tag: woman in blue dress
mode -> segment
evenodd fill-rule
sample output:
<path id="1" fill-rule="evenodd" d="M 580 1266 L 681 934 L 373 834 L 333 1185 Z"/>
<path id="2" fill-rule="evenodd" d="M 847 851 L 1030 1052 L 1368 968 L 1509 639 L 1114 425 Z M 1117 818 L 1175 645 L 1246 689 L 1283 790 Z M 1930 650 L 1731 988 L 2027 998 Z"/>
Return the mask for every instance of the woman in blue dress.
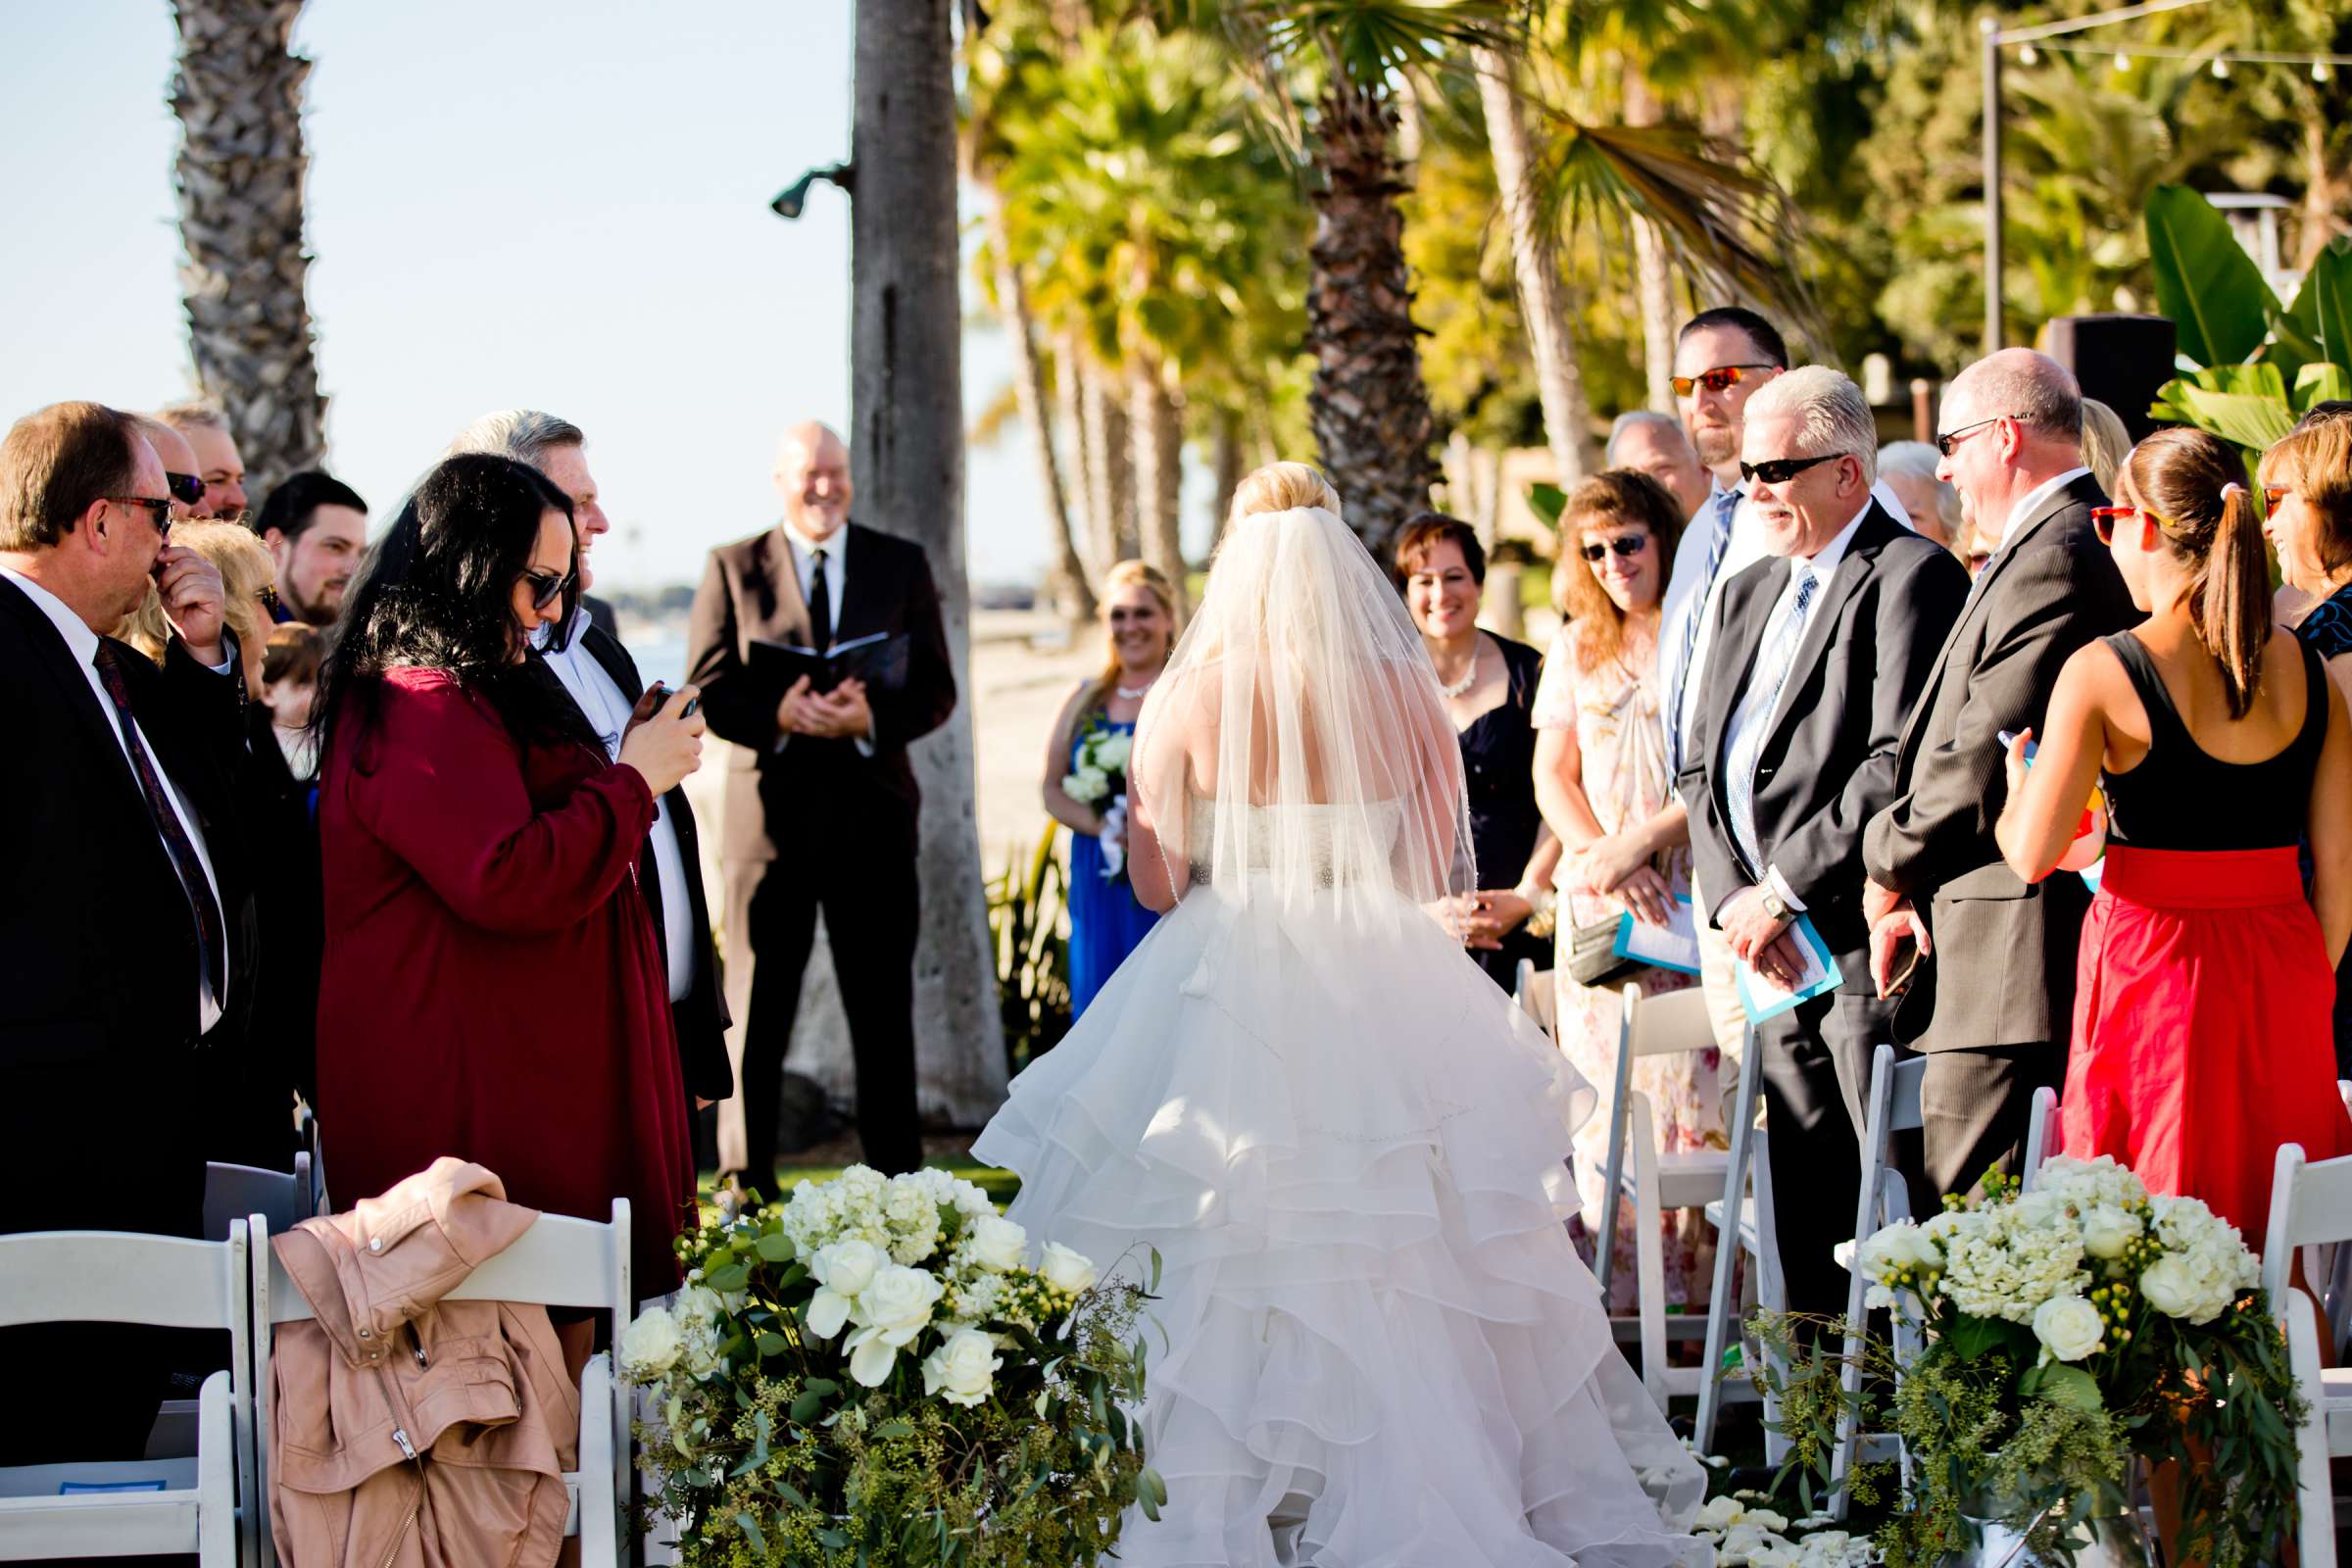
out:
<path id="1" fill-rule="evenodd" d="M 2305 608 L 2288 612 L 2286 592 L 2278 595 L 2280 614 L 2301 642 L 2320 655 L 2330 679 L 2352 700 L 2352 409 L 2340 408 L 2308 414 L 2292 433 L 2267 451 L 2258 466 L 2266 533 L 2278 557 L 2280 576 Z M 2352 1076 L 2352 955 L 2338 965 L 2333 1020 L 2338 1077 Z"/>
<path id="2" fill-rule="evenodd" d="M 1047 754 L 1042 793 L 1047 810 L 1073 834 L 1067 899 L 1069 933 L 1067 953 L 1073 1018 L 1081 1013 L 1158 918 L 1137 902 L 1125 870 L 1125 758 L 1144 698 L 1165 665 L 1178 629 L 1173 589 L 1163 574 L 1141 561 L 1124 561 L 1107 573 L 1100 608 L 1108 646 L 1104 670 L 1075 689 L 1056 721 Z"/>

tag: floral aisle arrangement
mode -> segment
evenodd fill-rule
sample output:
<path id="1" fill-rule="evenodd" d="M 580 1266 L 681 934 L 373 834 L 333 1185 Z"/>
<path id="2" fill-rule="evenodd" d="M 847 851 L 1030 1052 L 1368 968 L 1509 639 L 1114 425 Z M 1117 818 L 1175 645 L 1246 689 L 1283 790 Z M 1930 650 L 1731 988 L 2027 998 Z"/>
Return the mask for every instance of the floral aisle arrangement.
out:
<path id="1" fill-rule="evenodd" d="M 1911 1455 L 1911 1495 L 1877 1538 L 1889 1565 L 1922 1568 L 1971 1549 L 1984 1523 L 2025 1536 L 2036 1561 L 2072 1563 L 2101 1531 L 2097 1521 L 2129 1517 L 2124 1488 L 2132 1459 L 2178 1466 L 2183 1525 L 2178 1557 L 2222 1567 L 2269 1561 L 2294 1526 L 2299 1402 L 2284 1344 L 2259 1289 L 2259 1262 L 2234 1230 L 2196 1199 L 2151 1196 L 2131 1170 L 2106 1158 L 2049 1160 L 2029 1195 L 1993 1182 L 1977 1204 L 1881 1230 L 1863 1245 L 1858 1262 L 1873 1283 L 1869 1303 L 1922 1318 L 1929 1344 L 1893 1396 L 1893 1421 Z"/>
<path id="2" fill-rule="evenodd" d="M 1132 750 L 1132 735 L 1112 727 L 1099 710 L 1091 715 L 1074 754 L 1075 768 L 1062 781 L 1063 792 L 1082 804 L 1098 807 L 1103 824 L 1098 838 L 1103 857 L 1103 878 L 1116 881 L 1126 875 L 1125 849 L 1128 803 L 1127 769 Z"/>
<path id="3" fill-rule="evenodd" d="M 1155 1518 L 1166 1488 L 1147 1464 L 1132 1411 L 1145 1395 L 1146 1344 L 1137 1327 L 1148 1286 L 1100 1277 L 1092 1260 L 1054 1245 L 1033 1260 L 1028 1237 L 973 1185 L 930 1169 L 889 1178 L 861 1165 L 760 1209 L 679 1239 L 688 1280 L 669 1306 L 648 1310 L 626 1329 L 617 1348 L 622 1376 L 650 1391 L 659 1417 L 640 1428 L 645 1466 L 662 1484 L 651 1510 L 679 1520 L 687 1568 L 883 1568 L 919 1564 L 948 1568 L 1064 1568 L 1093 1564 L 1113 1545 L 1130 1503 Z"/>

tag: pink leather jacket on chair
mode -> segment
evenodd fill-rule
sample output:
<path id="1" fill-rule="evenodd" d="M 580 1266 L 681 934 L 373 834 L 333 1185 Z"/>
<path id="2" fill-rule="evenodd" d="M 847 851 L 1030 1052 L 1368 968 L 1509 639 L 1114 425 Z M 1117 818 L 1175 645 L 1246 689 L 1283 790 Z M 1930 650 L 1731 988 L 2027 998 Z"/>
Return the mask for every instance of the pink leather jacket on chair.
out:
<path id="1" fill-rule="evenodd" d="M 568 1509 L 562 1474 L 576 1467 L 579 1399 L 544 1306 L 488 1301 L 442 1302 L 440 1297 L 528 1230 L 538 1212 L 506 1201 L 500 1178 L 480 1166 L 445 1156 L 383 1195 L 272 1239 L 276 1254 L 317 1316 L 277 1328 L 271 1359 L 270 1507 L 277 1554 L 289 1568 L 546 1568 L 557 1560 Z"/>

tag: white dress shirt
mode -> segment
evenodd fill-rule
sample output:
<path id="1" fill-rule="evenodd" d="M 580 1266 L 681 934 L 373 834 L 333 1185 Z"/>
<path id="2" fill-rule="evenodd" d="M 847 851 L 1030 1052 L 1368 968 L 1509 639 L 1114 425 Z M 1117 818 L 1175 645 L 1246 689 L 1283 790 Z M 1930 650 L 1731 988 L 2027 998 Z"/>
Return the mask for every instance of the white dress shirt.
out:
<path id="1" fill-rule="evenodd" d="M 2015 504 L 2004 519 L 2001 532 L 1997 539 L 1988 541 L 1993 555 L 1987 559 L 1987 565 L 2014 535 L 2019 525 L 2028 518 L 2055 493 L 2071 484 L 2076 478 L 2091 471 L 2087 466 L 2078 466 L 2063 472 L 2037 486 Z M 1983 580 L 1984 572 L 1980 569 L 1979 580 Z"/>
<path id="2" fill-rule="evenodd" d="M 693 923 L 684 863 L 675 829 L 662 797 L 656 796 L 656 817 L 650 835 L 661 894 L 664 956 L 670 1002 L 681 1002 L 692 989 L 694 961 Z M 586 609 L 576 610 L 570 637 L 561 652 L 545 649 L 543 628 L 541 655 L 593 727 L 604 737 L 608 754 L 616 762 L 633 706 L 594 656 L 586 651 L 581 640 L 590 623 Z"/>
<path id="3" fill-rule="evenodd" d="M 1743 693 L 1728 724 L 1721 755 L 1726 758 L 1745 755 L 1741 744 L 1747 729 L 1754 724 L 1771 724 L 1786 684 L 1768 692 L 1753 683 Z M 1818 585 L 1810 613 L 1821 613 L 1820 598 L 1828 593 L 1838 567 L 1869 510 L 1868 499 L 1847 523 L 1809 562 Z M 1766 644 L 1790 612 L 1798 589 L 1795 571 L 1785 572 L 1783 587 L 1765 622 Z M 1806 908 L 1775 866 L 1766 866 L 1765 879 L 1770 888 L 1794 911 Z"/>
<path id="4" fill-rule="evenodd" d="M 74 611 L 30 577 L 2 566 L 0 574 L 16 584 L 52 622 L 80 670 L 100 710 L 122 748 L 134 790 L 144 799 L 122 731 L 118 710 L 106 691 L 94 662 L 101 639 Z M 227 969 L 227 910 L 197 816 L 172 779 L 163 758 L 134 717 L 133 724 L 161 781 L 166 796 L 197 857 L 223 923 L 223 967 Z M 199 942 L 199 1035 L 209 1032 L 221 1018 L 221 1007 L 205 978 L 203 945 Z M 177 864 L 159 826 L 157 836 L 177 875 Z M 219 989 L 222 998 L 228 994 L 229 975 L 223 972 Z M 215 666 L 224 673 L 235 664 L 233 656 L 228 665 Z"/>
<path id="5" fill-rule="evenodd" d="M 1703 598 L 1697 591 L 1697 578 L 1703 571 L 1707 545 L 1706 534 L 1721 488 L 1719 483 L 1693 515 L 1681 536 L 1662 607 L 1659 648 L 1680 648 L 1687 634 L 1686 621 L 1692 613 L 1701 617 L 1684 684 L 1680 712 L 1665 716 L 1680 726 L 1680 737 L 1687 743 L 1693 735 L 1721 593 L 1730 579 L 1767 555 L 1762 524 L 1758 519 L 1752 497 L 1743 490 L 1733 518 L 1731 537 L 1719 567 Z M 1907 529 L 1911 526 L 1909 514 L 1883 478 L 1875 483 L 1870 495 Z M 1672 753 L 1689 758 L 1688 749 L 1672 748 Z"/>

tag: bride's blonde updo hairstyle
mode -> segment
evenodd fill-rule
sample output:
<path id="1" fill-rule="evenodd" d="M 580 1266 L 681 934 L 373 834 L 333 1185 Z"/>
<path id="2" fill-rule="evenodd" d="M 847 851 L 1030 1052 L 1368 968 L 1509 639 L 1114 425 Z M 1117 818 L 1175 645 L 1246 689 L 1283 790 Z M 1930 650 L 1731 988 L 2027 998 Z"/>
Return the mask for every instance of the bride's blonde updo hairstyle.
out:
<path id="1" fill-rule="evenodd" d="M 1306 464 L 1279 461 L 1252 471 L 1236 487 L 1226 525 L 1229 531 L 1253 514 L 1318 508 L 1339 515 L 1343 507 L 1338 492 L 1321 472 Z"/>

